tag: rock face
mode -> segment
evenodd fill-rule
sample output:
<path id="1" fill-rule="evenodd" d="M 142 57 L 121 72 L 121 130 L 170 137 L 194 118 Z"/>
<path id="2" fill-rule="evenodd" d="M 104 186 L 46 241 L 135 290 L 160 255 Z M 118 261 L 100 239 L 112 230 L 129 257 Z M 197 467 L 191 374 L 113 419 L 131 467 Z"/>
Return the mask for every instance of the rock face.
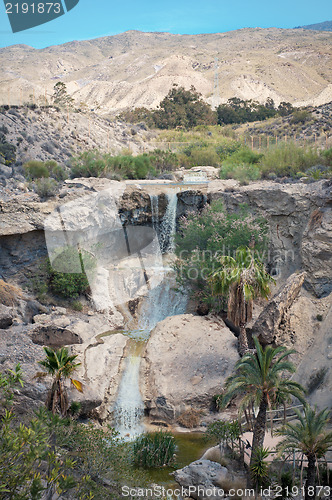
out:
<path id="1" fill-rule="evenodd" d="M 149 411 L 149 417 L 161 420 L 172 421 L 180 413 L 190 406 L 207 409 L 210 405 L 214 394 L 219 394 L 225 380 L 231 373 L 235 363 L 239 358 L 236 339 L 226 327 L 221 319 L 208 316 L 203 317 L 186 314 L 167 318 L 158 324 L 152 332 L 144 353 L 141 365 L 142 392 L 145 406 Z"/>
<path id="2" fill-rule="evenodd" d="M 297 183 L 293 184 L 263 181 L 251 183 L 247 186 L 241 186 L 235 181 L 214 181 L 208 184 L 208 201 L 222 199 L 227 211 L 237 211 L 241 204 L 247 204 L 250 211 L 254 214 L 263 216 L 267 220 L 269 227 L 271 244 L 268 257 L 270 273 L 284 280 L 292 273 L 303 268 L 307 271 L 304 285 L 318 297 L 327 295 L 332 291 L 331 240 L 331 191 L 332 181 L 318 181 L 311 184 Z"/>
<path id="3" fill-rule="evenodd" d="M 235 476 L 228 471 L 228 469 L 213 461 L 201 459 L 190 464 L 182 469 L 176 471 L 172 474 L 178 484 L 187 490 L 188 497 L 198 500 L 219 500 L 224 496 L 223 492 L 228 490 L 229 487 L 235 488 L 239 486 L 239 482 Z"/>
<path id="4" fill-rule="evenodd" d="M 196 211 L 203 207 L 206 201 L 221 199 L 228 211 L 238 211 L 241 204 L 247 204 L 251 213 L 265 217 L 269 227 L 271 244 L 267 258 L 270 273 L 284 280 L 292 273 L 303 268 L 307 271 L 305 286 L 318 297 L 327 295 L 332 291 L 331 240 L 331 181 L 321 181 L 310 184 L 261 181 L 242 186 L 235 180 L 212 180 L 207 185 L 182 186 L 178 193 L 177 218 L 189 212 Z M 0 268 L 6 279 L 15 275 L 16 281 L 26 282 L 28 274 L 33 274 L 39 261 L 47 255 L 43 230 L 45 218 L 57 207 L 79 198 L 108 189 L 123 193 L 119 197 L 118 208 L 121 221 L 134 225 L 152 225 L 151 195 L 158 195 L 158 209 L 159 221 L 165 214 L 167 203 L 167 181 L 127 181 L 122 183 L 105 179 L 75 179 L 66 182 L 60 193 L 60 199 L 54 199 L 41 204 L 33 193 L 15 193 L 7 199 L 0 201 Z"/>
<path id="5" fill-rule="evenodd" d="M 72 389 L 70 394 L 73 399 L 81 402 L 83 414 L 89 413 L 92 409 L 96 417 L 103 420 L 110 416 L 111 412 L 111 407 L 114 402 L 119 384 L 121 375 L 121 364 L 128 338 L 120 333 L 102 337 L 97 335 L 91 341 L 81 345 L 75 345 L 72 349 L 75 354 L 78 354 L 82 364 L 77 372 L 77 376 L 84 382 L 84 393 L 80 394 Z"/>
<path id="6" fill-rule="evenodd" d="M 325 313 L 322 314 L 322 321 L 316 321 L 316 327 L 314 331 L 314 336 L 313 343 L 302 358 L 295 374 L 294 379 L 301 383 L 308 391 L 308 399 L 310 404 L 317 405 L 320 410 L 327 407 L 331 407 L 332 401 L 332 304 L 332 294 L 325 300 Z"/>
<path id="7" fill-rule="evenodd" d="M 10 327 L 12 325 L 13 321 L 13 314 L 12 309 L 1 304 L 0 305 L 0 329 L 6 329 Z"/>
<path id="8" fill-rule="evenodd" d="M 311 275 L 307 281 L 309 289 L 318 296 L 327 296 L 331 291 L 332 250 L 332 211 L 331 207 L 323 207 L 313 211 L 303 234 L 301 249 L 303 268 Z"/>
<path id="9" fill-rule="evenodd" d="M 107 401 L 111 401 L 116 392 L 121 375 L 120 364 L 123 357 L 127 339 L 124 335 L 120 334 L 111 335 L 104 338 L 101 336 L 117 326 L 112 320 L 112 316 L 108 321 L 105 316 L 95 313 L 92 317 L 81 314 L 72 315 L 63 308 L 58 308 L 50 314 L 34 315 L 32 324 L 17 324 L 1 331 L 0 340 L 0 359 L 1 369 L 12 369 L 17 363 L 21 364 L 24 382 L 24 386 L 20 391 L 20 396 L 18 400 L 17 412 L 21 414 L 30 413 L 44 403 L 51 381 L 50 376 L 39 381 L 33 377 L 41 368 L 38 362 L 46 357 L 42 345 L 57 347 L 68 346 L 71 353 L 78 355 L 77 361 L 82 364 L 74 375 L 85 384 L 83 395 L 71 388 L 67 382 L 71 400 L 81 401 L 83 415 L 93 411 L 100 418 L 102 413 L 108 416 L 102 404 Z M 12 314 L 16 323 L 23 322 L 15 310 Z M 101 406 L 99 411 L 95 409 Z"/>
<path id="10" fill-rule="evenodd" d="M 254 324 L 252 328 L 252 332 L 260 341 L 264 345 L 274 343 L 278 343 L 278 338 L 282 333 L 286 326 L 287 318 L 287 313 L 299 293 L 304 281 L 305 273 L 294 274 L 289 277 L 285 284 L 277 294 L 271 299 Z"/>

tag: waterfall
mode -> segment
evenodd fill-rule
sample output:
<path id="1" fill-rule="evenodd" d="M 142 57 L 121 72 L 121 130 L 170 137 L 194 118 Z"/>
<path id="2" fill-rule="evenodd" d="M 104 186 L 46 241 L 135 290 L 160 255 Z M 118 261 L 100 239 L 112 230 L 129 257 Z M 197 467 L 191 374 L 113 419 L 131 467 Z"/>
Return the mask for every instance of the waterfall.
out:
<path id="1" fill-rule="evenodd" d="M 143 430 L 142 420 L 144 413 L 144 406 L 139 387 L 139 375 L 141 354 L 145 342 L 141 339 L 147 340 L 151 331 L 157 323 L 169 316 L 180 314 L 185 312 L 187 300 L 186 296 L 174 290 L 174 281 L 171 269 L 162 266 L 154 271 L 162 274 L 162 279 L 158 281 L 157 286 L 152 286 L 140 304 L 139 311 L 138 330 L 127 331 L 127 335 L 131 338 L 130 343 L 129 353 L 126 359 L 123 373 L 113 413 L 115 429 L 120 433 L 120 437 L 132 439 L 139 435 Z M 159 222 L 159 203 L 157 195 L 150 195 L 152 218 L 152 224 L 159 237 L 160 248 L 162 253 L 172 253 L 174 249 L 174 235 L 176 230 L 177 192 L 173 191 L 167 195 L 168 204 L 163 219 Z"/>
<path id="2" fill-rule="evenodd" d="M 114 424 L 121 437 L 128 439 L 133 439 L 143 432 L 142 418 L 144 414 L 144 405 L 139 387 L 139 382 L 140 356 L 145 343 L 142 339 L 147 340 L 151 331 L 157 323 L 169 316 L 185 313 L 187 298 L 184 294 L 177 292 L 172 289 L 173 285 L 169 270 L 164 270 L 164 279 L 159 285 L 151 289 L 144 298 L 140 308 L 140 316 L 138 324 L 138 330 L 129 331 L 127 335 L 131 336 L 129 353 L 126 359 L 122 378 L 119 387 L 118 395 L 114 409 Z"/>
<path id="3" fill-rule="evenodd" d="M 140 357 L 140 344 L 133 341 L 130 346 L 129 354 L 126 359 L 123 375 L 119 387 L 118 395 L 114 410 L 114 421 L 116 430 L 119 432 L 120 437 L 133 439 L 143 432 L 142 420 L 144 413 L 144 406 L 140 392 L 138 383 L 139 379 Z"/>
<path id="4" fill-rule="evenodd" d="M 159 199 L 158 195 L 156 195 L 150 194 L 151 211 L 152 217 L 152 225 L 156 232 L 159 238 Z"/>
<path id="5" fill-rule="evenodd" d="M 175 246 L 174 240 L 174 236 L 176 229 L 177 200 L 178 201 L 176 190 L 171 192 L 172 193 L 167 193 L 167 198 L 168 202 L 165 214 L 162 221 L 160 225 L 160 237 L 159 237 L 161 252 L 164 253 L 170 253 L 174 252 Z"/>

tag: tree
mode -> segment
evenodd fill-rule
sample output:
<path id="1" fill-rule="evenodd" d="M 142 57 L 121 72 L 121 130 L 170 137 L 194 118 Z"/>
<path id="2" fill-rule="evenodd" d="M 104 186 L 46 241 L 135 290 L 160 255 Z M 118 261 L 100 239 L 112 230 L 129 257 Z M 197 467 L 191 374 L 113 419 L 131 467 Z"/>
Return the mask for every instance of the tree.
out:
<path id="1" fill-rule="evenodd" d="M 36 377 L 42 377 L 48 374 L 53 375 L 53 382 L 45 404 L 47 409 L 54 414 L 58 413 L 63 417 L 67 416 L 68 406 L 68 399 L 66 389 L 63 383 L 65 379 L 70 378 L 73 385 L 79 392 L 83 392 L 83 385 L 78 381 L 71 378 L 71 375 L 81 363 L 76 363 L 74 362 L 78 355 L 69 355 L 67 347 L 63 347 L 58 350 L 46 347 L 43 348 L 46 354 L 46 359 L 38 363 L 47 371 L 37 373 Z"/>
<path id="2" fill-rule="evenodd" d="M 294 109 L 291 103 L 283 101 L 279 104 L 279 105 L 277 109 L 279 115 L 282 116 L 286 116 L 291 114 L 294 110 Z"/>
<path id="3" fill-rule="evenodd" d="M 67 91 L 66 86 L 63 82 L 59 81 L 54 86 L 54 92 L 52 98 L 52 100 L 55 105 L 62 106 L 72 106 L 74 102 L 74 99 L 68 95 Z"/>
<path id="4" fill-rule="evenodd" d="M 303 394 L 304 390 L 300 384 L 284 377 L 285 372 L 294 373 L 295 369 L 294 365 L 286 359 L 295 350 L 288 350 L 284 347 L 277 347 L 267 346 L 264 350 L 257 338 L 254 338 L 256 353 L 248 353 L 235 365 L 235 373 L 227 379 L 226 383 L 225 392 L 222 399 L 222 406 L 225 407 L 234 396 L 241 396 L 242 398 L 239 408 L 240 412 L 250 405 L 254 405 L 259 408 L 257 416 L 254 424 L 250 468 L 254 462 L 254 457 L 257 456 L 258 450 L 263 447 L 266 427 L 267 409 L 277 405 L 293 396 L 304 402 Z"/>
<path id="5" fill-rule="evenodd" d="M 262 297 L 267 298 L 270 293 L 270 283 L 274 282 L 273 278 L 265 271 L 263 263 L 258 260 L 249 247 L 241 247 L 236 252 L 235 258 L 227 255 L 220 258 L 220 268 L 213 272 L 210 277 L 210 281 L 212 293 L 216 295 L 228 295 L 228 300 L 227 317 L 234 325 L 239 327 L 240 331 L 239 336 L 239 352 L 242 356 L 248 349 L 248 343 L 245 325 L 252 318 L 253 306 L 253 300 L 258 297 Z"/>
<path id="6" fill-rule="evenodd" d="M 328 449 L 332 444 L 332 432 L 327 432 L 327 426 L 330 414 L 327 408 L 318 413 L 316 408 L 311 408 L 307 403 L 304 407 L 304 414 L 302 415 L 300 411 L 296 410 L 297 418 L 296 423 L 287 423 L 279 433 L 285 438 L 280 442 L 278 446 L 280 454 L 286 451 L 293 452 L 298 452 L 306 456 L 308 461 L 307 468 L 307 479 L 305 487 L 305 500 L 309 500 L 315 498 L 315 472 L 318 459 L 324 457 Z"/>
<path id="7" fill-rule="evenodd" d="M 168 94 L 160 103 L 159 108 L 153 113 L 153 117 L 155 124 L 158 128 L 164 129 L 177 128 L 175 127 L 191 128 L 201 124 L 207 125 L 216 123 L 216 115 L 208 104 L 203 101 L 201 94 L 197 92 L 193 86 L 187 90 L 174 84 Z"/>

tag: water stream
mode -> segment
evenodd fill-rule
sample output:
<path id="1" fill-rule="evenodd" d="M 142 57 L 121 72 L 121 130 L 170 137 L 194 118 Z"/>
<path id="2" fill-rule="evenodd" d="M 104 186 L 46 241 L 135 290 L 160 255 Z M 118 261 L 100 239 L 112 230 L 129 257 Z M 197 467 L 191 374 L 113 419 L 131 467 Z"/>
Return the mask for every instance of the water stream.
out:
<path id="1" fill-rule="evenodd" d="M 185 312 L 187 300 L 186 296 L 173 290 L 174 282 L 173 271 L 166 264 L 156 272 L 161 273 L 161 279 L 158 285 L 151 288 L 141 302 L 139 309 L 139 316 L 136 329 L 131 329 L 124 333 L 130 337 L 128 345 L 128 351 L 115 405 L 113 411 L 114 424 L 121 437 L 132 440 L 145 430 L 143 424 L 144 406 L 139 387 L 139 375 L 141 354 L 152 329 L 161 321 L 167 317 Z M 151 194 L 152 224 L 158 235 L 162 253 L 171 253 L 174 249 L 174 235 L 176 228 L 177 196 L 176 191 L 167 195 L 168 203 L 163 219 L 159 222 L 159 210 L 158 197 Z"/>

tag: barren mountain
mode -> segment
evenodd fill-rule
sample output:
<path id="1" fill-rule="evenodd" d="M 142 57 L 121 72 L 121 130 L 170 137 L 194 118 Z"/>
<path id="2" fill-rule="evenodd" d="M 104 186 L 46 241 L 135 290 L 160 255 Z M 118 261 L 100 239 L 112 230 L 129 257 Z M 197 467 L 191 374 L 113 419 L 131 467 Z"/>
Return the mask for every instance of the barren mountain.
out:
<path id="1" fill-rule="evenodd" d="M 303 26 L 299 26 L 294 29 L 296 29 L 300 28 L 309 30 L 324 31 L 332 31 L 332 21 L 326 21 L 324 22 L 313 24 Z"/>
<path id="2" fill-rule="evenodd" d="M 55 82 L 60 80 L 66 83 L 68 90 L 79 106 L 85 103 L 99 113 L 115 113 L 127 108 L 142 106 L 156 107 L 174 82 L 187 88 L 193 85 L 201 92 L 206 100 L 214 105 L 234 96 L 262 101 L 271 96 L 277 104 L 281 101 L 289 101 L 295 105 L 320 105 L 332 100 L 331 33 L 297 29 L 292 30 L 255 28 L 215 34 L 184 35 L 130 31 L 118 35 L 85 41 L 75 41 L 61 45 L 38 50 L 25 45 L 18 45 L 0 49 L 0 86 L 1 104 L 19 104 L 25 102 L 35 102 L 44 103 L 50 100 Z M 216 67 L 219 81 L 216 86 Z"/>

